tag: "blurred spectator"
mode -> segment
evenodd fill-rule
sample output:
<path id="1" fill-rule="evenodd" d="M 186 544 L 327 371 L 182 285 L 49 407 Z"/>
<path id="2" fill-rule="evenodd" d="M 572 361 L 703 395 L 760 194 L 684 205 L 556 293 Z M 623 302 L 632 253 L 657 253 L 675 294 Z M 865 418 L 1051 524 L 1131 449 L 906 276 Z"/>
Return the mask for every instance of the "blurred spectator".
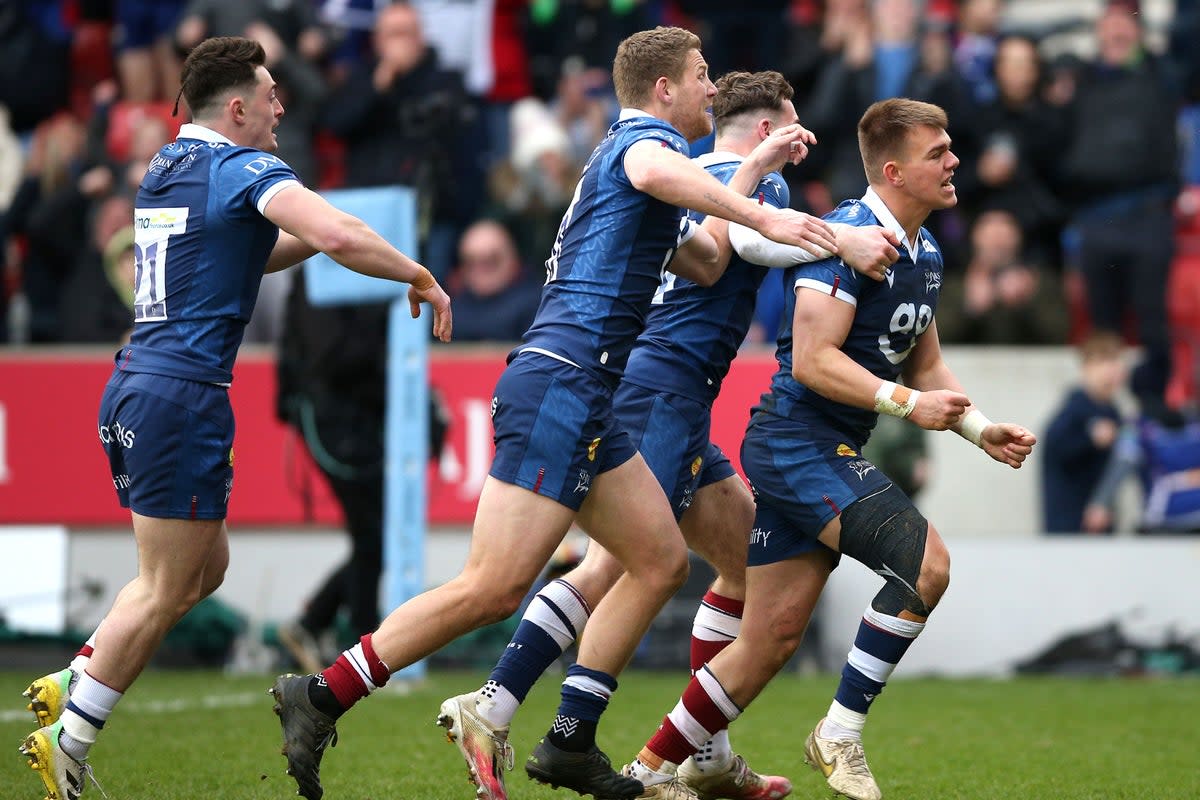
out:
<path id="1" fill-rule="evenodd" d="M 616 121 L 619 110 L 608 71 L 597 68 L 587 68 L 577 59 L 568 59 L 563 65 L 562 74 L 550 107 L 569 139 L 569 160 L 580 169 L 595 148 L 603 139 L 612 123 Z"/>
<path id="2" fill-rule="evenodd" d="M 369 58 L 371 34 L 379 11 L 394 0 L 316 0 L 317 17 L 325 26 L 330 37 L 329 72 L 332 84 L 340 84 L 350 70 L 363 61 Z"/>
<path id="3" fill-rule="evenodd" d="M 113 80 L 106 80 L 96 85 L 93 90 L 93 112 L 87 128 L 87 146 L 78 183 L 79 191 L 92 201 L 97 201 L 115 192 L 131 198 L 135 195 L 151 159 L 156 155 L 159 149 L 173 138 L 174 131 L 163 116 L 139 108 L 123 107 L 117 102 L 118 88 Z"/>
<path id="4" fill-rule="evenodd" d="M 1042 507 L 1044 532 L 1054 534 L 1083 532 L 1085 506 L 1099 484 L 1123 421 L 1115 400 L 1127 377 L 1120 338 L 1110 333 L 1099 332 L 1092 335 L 1078 347 L 1081 375 L 1079 385 L 1070 390 L 1047 425 L 1042 444 Z M 1111 533 L 1111 525 L 1107 523 L 1090 531 L 1094 533 Z"/>
<path id="5" fill-rule="evenodd" d="M 63 288 L 60 310 L 63 340 L 75 343 L 99 343 L 117 345 L 125 343 L 132 328 L 135 272 L 134 249 L 134 231 L 129 222 L 132 217 L 132 205 L 129 197 L 113 195 L 100 204 L 87 246 L 83 248 L 74 273 Z"/>
<path id="6" fill-rule="evenodd" d="M 204 39 L 217 36 L 248 36 L 247 29 L 255 23 L 261 23 L 273 29 L 289 50 L 294 50 L 307 60 L 316 61 L 324 55 L 328 46 L 328 36 L 319 23 L 313 3 L 308 0 L 189 0 L 176 32 L 176 41 L 183 50 L 190 50 Z"/>
<path id="7" fill-rule="evenodd" d="M 963 0 L 959 7 L 958 36 L 953 58 L 957 71 L 970 87 L 971 100 L 979 105 L 988 104 L 996 99 L 997 93 L 993 66 L 997 51 L 1001 13 L 1004 3 L 1000 0 Z"/>
<path id="8" fill-rule="evenodd" d="M 1093 324 L 1101 330 L 1122 332 L 1127 314 L 1132 315 L 1144 356 L 1133 375 L 1133 392 L 1152 404 L 1162 402 L 1170 368 L 1165 289 L 1173 251 L 1173 225 L 1171 204 L 1178 187 L 1176 116 L 1178 97 L 1162 63 L 1144 47 L 1136 0 L 1109 0 L 1096 23 L 1098 58 L 1082 70 L 1070 107 L 1071 135 L 1061 162 L 1061 191 L 1073 202 L 1072 233 L 1077 245 L 1075 258 L 1085 286 L 1088 313 Z"/>
<path id="9" fill-rule="evenodd" d="M 1137 529 L 1139 533 L 1200 533 L 1200 419 L 1190 418 L 1169 409 L 1164 404 L 1148 401 L 1135 422 L 1122 429 L 1102 477 L 1085 510 L 1084 527 L 1088 532 L 1111 529 L 1117 492 L 1124 481 L 1135 474 L 1139 474 L 1142 493 L 1142 508 Z"/>
<path id="10" fill-rule="evenodd" d="M 425 44 L 418 13 L 408 5 L 391 5 L 380 11 L 373 34 L 374 60 L 352 71 L 325 112 L 325 124 L 346 143 L 346 184 L 354 187 L 401 184 L 418 190 L 420 250 L 425 264 L 439 278 L 449 269 L 459 231 L 475 217 L 480 199 L 479 181 L 461 177 L 474 163 L 470 153 L 471 108 L 458 73 L 441 68 L 435 52 Z"/>
<path id="11" fill-rule="evenodd" d="M 60 340 L 59 299 L 61 288 L 74 269 L 77 243 L 87 240 L 88 197 L 81 191 L 80 172 L 83 165 L 85 127 L 69 114 L 64 113 L 40 124 L 33 137 L 24 178 L 5 217 L 5 234 L 23 239 L 24 251 L 20 266 L 21 287 L 29 308 L 28 335 L 32 342 L 51 342 Z"/>
<path id="12" fill-rule="evenodd" d="M 12 129 L 19 134 L 26 134 L 67 105 L 69 78 L 69 40 L 65 32 L 49 21 L 61 15 L 61 3 L 44 0 L 0 0 L 0 105 L 7 107 L 11 116 Z"/>
<path id="13" fill-rule="evenodd" d="M 774 69 L 778 66 L 785 35 L 784 19 L 790 0 L 758 0 L 754 3 L 732 4 L 724 0 L 677 0 L 676 5 L 681 12 L 692 18 L 696 25 L 692 26 L 704 42 L 703 51 L 711 73 L 716 76 L 735 70 L 754 71 Z"/>
<path id="14" fill-rule="evenodd" d="M 320 115 L 327 93 L 325 81 L 315 64 L 287 45 L 272 27 L 262 22 L 254 22 L 247 26 L 244 35 L 259 42 L 263 46 L 266 56 L 265 65 L 277 83 L 277 94 L 287 117 L 287 123 L 279 126 L 276 132 L 278 147 L 275 154 L 285 161 L 309 187 L 316 187 L 319 178 L 314 145 L 314 140 Z"/>
<path id="15" fill-rule="evenodd" d="M 478 161 L 478 177 L 506 157 L 510 144 L 508 128 L 509 110 L 514 102 L 532 94 L 528 55 L 522 30 L 526 5 L 525 0 L 411 0 L 421 14 L 422 26 L 430 46 L 437 52 L 440 64 L 459 73 L 477 109 L 476 129 L 473 133 L 474 145 L 470 154 Z"/>
<path id="16" fill-rule="evenodd" d="M 974 128 L 972 142 L 979 143 L 974 152 L 963 151 L 963 163 L 956 172 L 955 181 L 961 203 L 973 211 L 996 209 L 1006 211 L 1016 217 L 1025 236 L 1027 250 L 1045 263 L 1058 265 L 1058 235 L 1063 219 L 1064 210 L 1052 187 L 1054 174 L 1066 144 L 1065 119 L 1061 111 L 1040 98 L 1041 64 L 1036 45 L 1031 38 L 1008 36 L 1000 41 L 995 54 L 996 98 L 984 103 L 969 116 Z"/>
<path id="17" fill-rule="evenodd" d="M 115 0 L 115 32 L 116 65 L 124 100 L 132 102 L 174 101 L 179 92 L 180 63 L 174 47 L 174 32 L 187 0 Z"/>
<path id="18" fill-rule="evenodd" d="M 455 315 L 455 341 L 520 341 L 531 323 L 540 301 L 541 285 L 527 275 L 519 259 L 512 237 L 502 224 L 490 220 L 482 220 L 472 225 L 464 232 L 459 248 L 458 265 L 451 279 L 451 293 Z"/>
<path id="19" fill-rule="evenodd" d="M 799 119 L 817 135 L 819 142 L 799 169 L 784 176 L 821 181 L 791 194 L 805 197 L 816 213 L 827 213 L 842 199 L 861 196 L 866 187 L 857 143 L 856 128 L 862 113 L 874 101 L 888 97 L 905 96 L 946 105 L 956 148 L 970 135 L 965 129 L 967 115 L 958 111 L 965 99 L 965 86 L 954 72 L 949 52 L 948 28 L 941 17 L 931 17 L 923 27 L 919 0 L 879 0 L 870 4 L 860 0 L 843 0 L 830 4 L 826 30 L 820 42 L 826 59 L 807 101 L 802 104 Z M 938 239 L 947 249 L 955 243 L 942 232 Z"/>
<path id="20" fill-rule="evenodd" d="M 491 192 L 499 207 L 499 214 L 520 237 L 516 245 L 524 260 L 532 263 L 546 259 L 554 242 L 561 219 L 570 201 L 582 165 L 571 159 L 570 139 L 556 118 L 542 102 L 534 98 L 525 98 L 514 105 L 510 119 L 513 148 L 508 160 L 493 171 L 491 178 Z"/>
<path id="21" fill-rule="evenodd" d="M 1027 258 L 1023 250 L 1023 237 L 1015 217 L 1006 211 L 988 211 L 978 217 L 970 232 L 971 254 L 964 274 L 949 273 L 938 309 L 939 330 L 946 342 L 978 344 L 1051 344 L 1066 342 L 1067 318 L 1062 312 L 1063 300 L 1056 281 L 1046 276 L 1042 267 Z"/>

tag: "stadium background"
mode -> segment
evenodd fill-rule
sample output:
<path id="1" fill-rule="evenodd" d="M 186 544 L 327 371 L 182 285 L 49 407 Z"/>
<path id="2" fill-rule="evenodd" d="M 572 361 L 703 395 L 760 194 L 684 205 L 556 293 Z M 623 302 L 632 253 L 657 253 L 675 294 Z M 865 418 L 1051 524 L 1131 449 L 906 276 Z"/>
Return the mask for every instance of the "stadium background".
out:
<path id="1" fill-rule="evenodd" d="M 1121 533 L 1112 539 L 1045 539 L 1040 536 L 1037 457 L 1021 472 L 1001 471 L 953 436 L 930 436 L 932 476 L 920 504 L 948 538 L 955 562 L 955 577 L 948 601 L 899 674 L 1000 675 L 1065 635 L 1116 620 L 1131 638 L 1157 648 L 1174 635 L 1195 638 L 1200 599 L 1194 588 L 1200 557 L 1195 538 L 1145 539 L 1128 535 L 1139 498 L 1129 496 Z M 0 351 L 0 601 L 8 628 L 19 634 L 89 629 L 132 571 L 132 542 L 108 487 L 92 432 L 95 399 L 108 366 L 110 347 L 81 348 L 71 343 L 36 341 L 23 291 L 20 236 L 10 238 L 5 260 L 6 344 Z M 274 419 L 273 310 L 285 289 L 268 285 L 261 321 L 241 357 L 233 392 L 239 420 L 237 483 L 231 508 L 232 566 L 219 597 L 251 621 L 253 632 L 293 615 L 326 568 L 338 562 L 345 550 L 335 508 L 297 440 Z M 491 452 L 486 406 L 507 347 L 492 345 L 432 349 L 431 380 L 447 396 L 452 418 L 448 448 L 430 475 L 430 522 L 425 579 L 430 585 L 453 575 L 464 555 L 472 504 Z M 1040 428 L 1078 373 L 1068 337 L 1035 346 L 950 344 L 948 359 L 989 414 Z M 87 17 L 105 3 L 70 2 L 3 3 L 6 13 L 18 6 L 58 19 L 73 66 L 70 107 L 87 109 L 107 52 L 111 55 L 111 25 Z M 1084 0 L 1013 0 L 1002 4 L 1004 23 L 1036 27 L 1047 59 L 1091 53 L 1090 22 L 1103 3 Z M 735 455 L 747 407 L 764 386 L 773 364 L 769 349 L 759 344 L 741 356 L 715 414 L 716 440 Z M 836 575 L 818 614 L 823 631 L 850 632 L 873 576 L 850 563 Z M 1180 361 L 1171 387 L 1174 402 L 1194 402 L 1196 320 L 1182 318 L 1174 339 Z M 1196 11 L 1192 2 L 1142 2 L 1147 38 L 1158 51 L 1167 49 L 1173 24 Z M 1180 213 L 1180 254 L 1172 298 L 1186 299 L 1199 283 L 1189 249 L 1191 217 Z M 1074 338 L 1083 326 L 1079 301 L 1060 265 L 1043 274 L 1067 286 L 1054 309 Z M 54 580 L 33 582 L 22 555 L 33 540 L 60 557 Z M 324 185 L 338 185 L 341 144 L 321 134 L 316 163 Z M 680 598 L 650 638 L 677 639 L 694 599 Z M 127 104 L 114 113 L 112 137 L 129 136 L 147 111 Z M 838 664 L 848 642 L 826 634 L 817 663 Z M 253 648 L 238 654 L 244 667 L 269 668 L 276 664 L 270 651 Z M 952 26 L 959 4 L 930 1 L 927 16 Z M 689 21 L 679 3 L 645 3 L 669 21 Z M 820 4 L 778 3 L 789 25 Z M 17 132 L 20 154 L 27 155 L 36 135 L 33 128 Z M 1194 126 L 1181 125 L 1185 147 L 1196 134 Z"/>

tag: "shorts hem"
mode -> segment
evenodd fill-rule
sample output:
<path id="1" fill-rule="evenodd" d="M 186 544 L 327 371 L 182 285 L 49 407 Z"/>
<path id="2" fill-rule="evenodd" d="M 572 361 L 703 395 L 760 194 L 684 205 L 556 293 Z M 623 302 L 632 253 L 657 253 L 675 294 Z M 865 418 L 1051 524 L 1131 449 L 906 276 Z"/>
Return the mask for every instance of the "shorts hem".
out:
<path id="1" fill-rule="evenodd" d="M 580 498 L 578 503 L 568 502 L 555 493 L 547 491 L 545 487 L 536 487 L 534 482 L 504 474 L 500 474 L 494 471 L 488 471 L 490 476 L 504 483 L 525 489 L 537 495 L 548 498 L 577 513 L 587 495 Z"/>
<path id="2" fill-rule="evenodd" d="M 158 509 L 145 509 L 123 504 L 123 507 L 128 508 L 133 512 L 145 517 L 159 519 L 204 520 L 223 520 L 227 518 L 228 512 L 208 511 L 193 511 L 189 509 L 185 511 L 178 511 Z"/>

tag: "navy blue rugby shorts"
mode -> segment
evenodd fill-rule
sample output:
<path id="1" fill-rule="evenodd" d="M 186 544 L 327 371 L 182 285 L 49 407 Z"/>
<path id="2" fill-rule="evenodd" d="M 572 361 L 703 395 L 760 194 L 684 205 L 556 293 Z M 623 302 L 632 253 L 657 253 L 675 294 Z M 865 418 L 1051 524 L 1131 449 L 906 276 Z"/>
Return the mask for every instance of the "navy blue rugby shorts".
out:
<path id="1" fill-rule="evenodd" d="M 717 482 L 735 474 L 733 467 L 719 447 L 710 442 L 711 411 L 708 405 L 677 394 L 659 392 L 623 382 L 615 392 L 615 415 L 645 460 L 669 499 L 677 521 L 692 503 L 695 492 L 704 486 Z"/>
<path id="2" fill-rule="evenodd" d="M 98 435 L 108 457 L 113 484 L 121 505 L 147 517 L 182 519 L 225 519 L 232 485 L 234 420 L 226 387 L 146 373 L 127 372 L 116 368 L 104 391 L 98 419 Z"/>
<path id="3" fill-rule="evenodd" d="M 776 563 L 813 550 L 826 548 L 817 537 L 826 524 L 855 502 L 890 486 L 892 481 L 875 465 L 858 452 L 859 446 L 831 427 L 811 426 L 798 422 L 759 415 L 748 428 L 741 449 L 742 464 L 755 495 L 756 517 L 749 550 L 748 565 L 753 566 Z"/>
<path id="4" fill-rule="evenodd" d="M 576 512 L 589 493 L 594 476 L 626 463 L 637 451 L 613 412 L 613 394 L 602 382 L 582 369 L 539 353 L 520 353 L 509 363 L 496 385 L 492 403 L 495 454 L 489 474 L 494 478 L 549 497 Z"/>

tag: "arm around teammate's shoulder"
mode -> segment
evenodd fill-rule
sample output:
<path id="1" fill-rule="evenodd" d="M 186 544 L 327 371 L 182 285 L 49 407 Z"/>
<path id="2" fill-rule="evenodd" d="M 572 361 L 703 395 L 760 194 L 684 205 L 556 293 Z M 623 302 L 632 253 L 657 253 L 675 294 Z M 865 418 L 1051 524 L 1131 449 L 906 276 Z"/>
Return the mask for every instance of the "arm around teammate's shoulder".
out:
<path id="1" fill-rule="evenodd" d="M 426 268 L 391 245 L 360 219 L 336 208 L 315 192 L 298 185 L 277 192 L 263 210 L 263 215 L 308 248 L 322 252 L 343 266 L 365 275 L 409 283 L 413 285 L 408 294 L 414 319 L 419 315 L 419 302 L 429 302 L 434 308 L 434 335 L 445 342 L 450 339 L 452 323 L 449 297 Z"/>

